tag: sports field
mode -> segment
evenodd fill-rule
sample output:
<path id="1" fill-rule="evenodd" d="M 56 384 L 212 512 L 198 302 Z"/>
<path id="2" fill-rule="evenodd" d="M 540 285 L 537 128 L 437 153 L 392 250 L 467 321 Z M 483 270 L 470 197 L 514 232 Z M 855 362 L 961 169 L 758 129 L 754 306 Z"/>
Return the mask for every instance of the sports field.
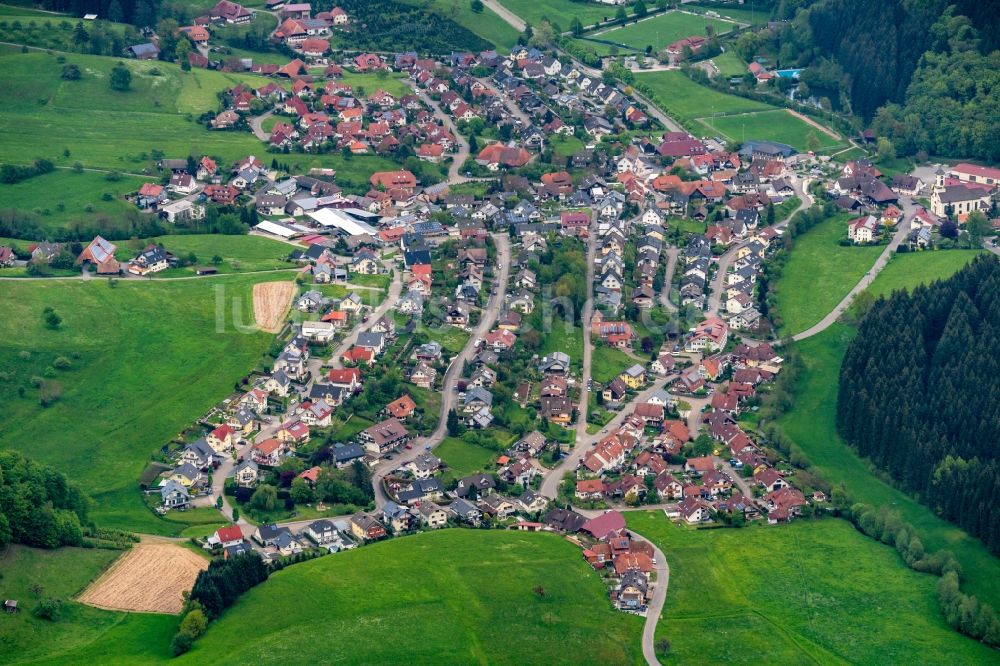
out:
<path id="1" fill-rule="evenodd" d="M 712 135 L 720 135 L 734 142 L 741 142 L 752 139 L 778 142 L 788 144 L 801 151 L 809 150 L 810 136 L 815 137 L 816 147 L 821 151 L 827 151 L 845 146 L 845 142 L 835 138 L 782 109 L 764 111 L 714 117 L 704 117 L 697 119 Z"/>
<path id="2" fill-rule="evenodd" d="M 974 664 L 997 660 L 992 650 L 949 629 L 938 609 L 935 589 L 938 577 L 909 570 L 894 549 L 858 533 L 846 520 L 800 520 L 785 526 L 755 526 L 742 529 L 695 530 L 674 525 L 660 512 L 627 512 L 628 526 L 660 545 L 670 566 L 670 582 L 664 614 L 657 626 L 656 639 L 667 638 L 672 645 L 669 663 L 820 664 L 949 663 Z"/>
<path id="3" fill-rule="evenodd" d="M 710 116 L 714 113 L 734 114 L 758 111 L 772 111 L 777 107 L 760 102 L 722 93 L 694 82 L 679 70 L 635 74 L 637 83 L 644 83 L 651 87 L 656 102 L 665 112 L 682 120 L 693 121 L 698 118 Z"/>
<path id="4" fill-rule="evenodd" d="M 228 276 L 167 282 L 121 281 L 113 288 L 104 281 L 5 281 L 0 288 L 0 366 L 8 378 L 0 384 L 0 397 L 4 405 L 4 426 L 0 431 L 0 448 L 14 448 L 67 474 L 96 500 L 92 515 L 99 525 L 170 535 L 189 526 L 188 514 L 197 522 L 218 521 L 217 515 L 198 516 L 194 511 L 175 515 L 181 522 L 163 521 L 145 507 L 137 482 L 151 455 L 233 389 L 233 384 L 253 368 L 270 344 L 273 336 L 252 330 L 251 285 L 262 280 L 287 279 L 287 272 L 270 275 Z M 48 408 L 39 405 L 39 390 L 33 386 L 36 377 L 60 384 L 63 396 Z M 52 307 L 63 320 L 58 330 L 50 330 L 43 321 L 43 308 Z M 69 359 L 69 369 L 51 369 L 57 357 Z"/>
<path id="5" fill-rule="evenodd" d="M 733 29 L 734 23 L 680 11 L 671 11 L 614 29 L 592 33 L 587 36 L 620 44 L 636 50 L 643 50 L 648 46 L 652 46 L 654 52 L 660 51 L 670 44 L 680 39 L 691 36 L 706 36 L 706 27 L 710 25 L 719 36 Z M 599 54 L 605 54 L 610 47 L 606 44 L 587 40 Z"/>

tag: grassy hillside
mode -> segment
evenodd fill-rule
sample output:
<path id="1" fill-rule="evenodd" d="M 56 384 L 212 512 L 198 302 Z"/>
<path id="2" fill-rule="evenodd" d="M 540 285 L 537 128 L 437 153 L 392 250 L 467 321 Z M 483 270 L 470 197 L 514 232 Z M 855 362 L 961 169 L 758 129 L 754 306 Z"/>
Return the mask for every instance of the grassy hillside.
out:
<path id="1" fill-rule="evenodd" d="M 547 0 L 540 2 L 533 0 L 501 0 L 500 4 L 531 25 L 537 25 L 544 19 L 557 23 L 563 31 L 568 31 L 574 17 L 579 18 L 583 25 L 588 28 L 594 24 L 607 19 L 613 19 L 617 11 L 616 7 L 595 2 L 574 2 L 574 0 Z M 626 11 L 631 14 L 631 6 L 625 6 Z"/>
<path id="2" fill-rule="evenodd" d="M 407 4 L 426 7 L 430 10 L 445 16 L 496 46 L 499 51 L 508 50 L 516 44 L 518 36 L 518 32 L 498 16 L 489 8 L 485 6 L 482 13 L 473 13 L 469 2 L 452 3 L 445 0 L 401 0 Z"/>
<path id="3" fill-rule="evenodd" d="M 148 156 L 155 148 L 170 156 L 212 154 L 230 162 L 247 154 L 263 152 L 263 146 L 248 132 L 211 132 L 193 122 L 195 116 L 218 108 L 216 93 L 241 81 L 265 82 L 261 77 L 202 71 L 183 72 L 176 66 L 159 62 L 124 61 L 134 76 L 130 92 L 111 91 L 107 80 L 118 59 L 68 54 L 65 61 L 79 66 L 83 76 L 79 81 L 63 81 L 59 77 L 62 66 L 55 55 L 34 52 L 26 54 L 8 53 L 0 56 L 0 79 L 8 93 L 0 101 L 0 162 L 27 163 L 40 155 L 65 165 L 76 163 L 128 172 L 148 166 Z"/>
<path id="4" fill-rule="evenodd" d="M 124 194 L 138 190 L 146 180 L 126 175 L 113 182 L 106 179 L 106 174 L 91 172 L 78 172 L 62 169 L 14 184 L 0 184 L 0 208 L 14 208 L 39 215 L 39 225 L 46 231 L 63 228 L 75 221 L 91 221 L 96 214 L 105 214 L 112 219 L 135 207 L 124 201 Z"/>
<path id="5" fill-rule="evenodd" d="M 950 630 L 938 612 L 935 589 L 937 577 L 908 570 L 894 550 L 866 537 L 842 520 L 801 521 L 782 527 L 760 526 L 742 529 L 695 530 L 673 526 L 660 512 L 627 513 L 628 526 L 660 545 L 670 565 L 670 583 L 664 615 L 657 627 L 657 638 L 668 638 L 672 642 L 671 663 L 867 663 L 949 663 L 976 664 L 996 660 L 995 652 Z"/>
<path id="6" fill-rule="evenodd" d="M 795 239 L 790 255 L 779 280 L 772 285 L 774 299 L 783 322 L 783 331 L 789 334 L 798 333 L 817 323 L 838 304 L 873 265 L 883 248 L 876 246 L 840 246 L 839 241 L 846 236 L 846 223 L 851 215 L 845 213 L 837 215 L 819 224 Z"/>
<path id="7" fill-rule="evenodd" d="M 836 394 L 839 372 L 844 352 L 857 330 L 837 323 L 821 334 L 796 344 L 805 365 L 795 390 L 795 408 L 778 422 L 784 432 L 799 445 L 819 474 L 835 485 L 843 485 L 853 500 L 878 505 L 888 504 L 902 513 L 904 519 L 914 524 L 927 550 L 948 549 L 955 553 L 963 568 L 963 590 L 1000 608 L 1000 561 L 986 551 L 980 542 L 953 525 L 937 517 L 931 510 L 876 477 L 866 462 L 859 458 L 840 437 L 835 426 Z M 897 288 L 911 287 L 922 282 L 950 276 L 971 259 L 972 252 L 938 252 L 896 256 L 870 288 L 877 294 Z"/>
<path id="8" fill-rule="evenodd" d="M 240 599 L 178 663 L 218 664 L 242 662 L 283 663 L 316 660 L 341 663 L 393 663 L 405 656 L 406 663 L 575 664 L 639 664 L 642 619 L 612 611 L 601 581 L 585 564 L 578 549 L 555 535 L 494 531 L 446 530 L 386 542 L 295 566 L 278 573 Z M 531 591 L 538 585 L 544 586 L 544 598 Z"/>
<path id="9" fill-rule="evenodd" d="M 94 516 L 99 524 L 155 533 L 177 533 L 187 525 L 162 521 L 144 507 L 136 483 L 151 454 L 233 389 L 233 383 L 254 366 L 273 338 L 269 334 L 237 332 L 232 321 L 234 304 L 239 307 L 244 323 L 252 323 L 251 284 L 265 279 L 287 279 L 287 272 L 268 276 L 239 276 L 151 283 L 123 281 L 111 289 L 105 281 L 7 281 L 0 290 L 0 365 L 9 378 L 0 385 L 5 427 L 0 430 L 0 448 L 15 448 L 68 474 L 97 500 Z M 42 408 L 30 378 L 47 375 L 63 386 L 63 398 L 49 408 Z M 59 330 L 50 330 L 43 324 L 42 309 L 51 306 L 64 320 Z M 67 370 L 46 370 L 59 355 L 69 358 L 73 367 Z M 217 302 L 222 302 L 222 329 L 217 324 Z M 179 514 L 187 522 L 200 520 L 196 513 Z"/>

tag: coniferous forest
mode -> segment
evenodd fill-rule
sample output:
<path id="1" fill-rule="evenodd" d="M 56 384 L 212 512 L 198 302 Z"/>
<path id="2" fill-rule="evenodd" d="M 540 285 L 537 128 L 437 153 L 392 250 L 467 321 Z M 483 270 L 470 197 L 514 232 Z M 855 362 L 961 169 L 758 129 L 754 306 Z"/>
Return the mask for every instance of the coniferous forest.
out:
<path id="1" fill-rule="evenodd" d="M 1000 265 L 994 256 L 983 256 L 950 279 L 877 301 L 859 327 L 858 335 L 849 346 L 842 365 L 837 410 L 838 430 L 851 445 L 944 517 L 981 539 L 994 554 L 1000 553 L 1000 495 L 1000 359 L 996 353 L 1000 337 Z"/>

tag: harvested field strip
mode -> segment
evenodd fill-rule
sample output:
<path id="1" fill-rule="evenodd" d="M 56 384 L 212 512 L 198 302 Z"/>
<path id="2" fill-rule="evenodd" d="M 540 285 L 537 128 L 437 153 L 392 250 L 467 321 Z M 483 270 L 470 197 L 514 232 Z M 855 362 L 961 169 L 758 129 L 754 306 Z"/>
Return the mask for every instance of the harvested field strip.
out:
<path id="1" fill-rule="evenodd" d="M 264 331 L 274 333 L 279 332 L 283 320 L 291 306 L 291 302 L 296 290 L 295 282 L 282 282 L 257 283 L 253 288 L 253 299 L 255 319 L 258 326 Z"/>
<path id="2" fill-rule="evenodd" d="M 195 553 L 180 546 L 168 543 L 141 543 L 126 553 L 105 573 L 86 589 L 79 599 L 81 603 L 105 609 L 176 614 L 183 610 L 183 592 L 190 590 L 198 573 L 208 567 L 208 561 Z"/>

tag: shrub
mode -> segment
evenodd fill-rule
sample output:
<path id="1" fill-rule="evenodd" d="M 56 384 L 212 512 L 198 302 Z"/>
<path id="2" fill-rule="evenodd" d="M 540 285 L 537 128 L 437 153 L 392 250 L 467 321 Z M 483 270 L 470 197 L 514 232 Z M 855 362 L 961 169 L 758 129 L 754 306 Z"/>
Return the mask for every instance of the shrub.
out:
<path id="1" fill-rule="evenodd" d="M 32 612 L 35 617 L 51 621 L 59 621 L 62 611 L 62 603 L 60 599 L 52 598 L 47 598 L 39 601 Z"/>
<path id="2" fill-rule="evenodd" d="M 178 632 L 173 638 L 171 645 L 171 652 L 174 656 L 178 656 L 189 651 L 193 645 L 194 639 L 191 635 L 183 632 Z"/>

